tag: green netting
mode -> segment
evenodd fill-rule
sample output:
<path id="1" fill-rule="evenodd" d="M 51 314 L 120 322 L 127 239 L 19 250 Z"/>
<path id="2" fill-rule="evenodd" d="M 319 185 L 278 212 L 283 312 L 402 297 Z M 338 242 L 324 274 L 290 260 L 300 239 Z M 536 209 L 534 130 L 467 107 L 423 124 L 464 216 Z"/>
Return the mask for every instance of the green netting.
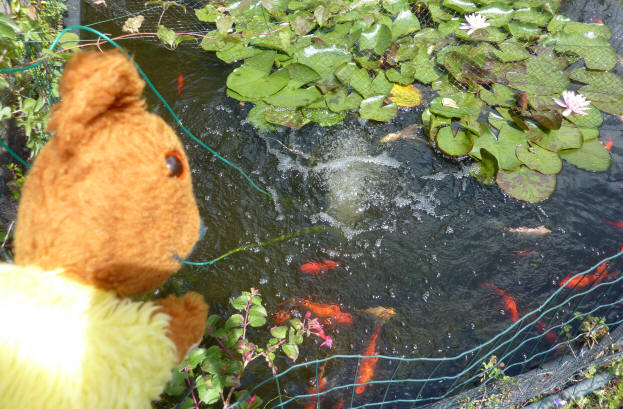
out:
<path id="1" fill-rule="evenodd" d="M 613 280 L 601 282 L 586 289 L 561 287 L 554 292 L 537 308 L 524 315 L 517 321 L 491 339 L 454 357 L 412 358 L 378 355 L 375 376 L 368 382 L 357 382 L 361 364 L 372 357 L 360 355 L 338 355 L 294 365 L 282 372 L 253 386 L 248 394 L 261 393 L 271 408 L 308 406 L 315 403 L 315 407 L 337 407 L 342 400 L 346 407 L 356 408 L 371 407 L 429 407 L 440 408 L 465 406 L 478 401 L 485 407 L 508 407 L 525 403 L 534 397 L 545 394 L 572 381 L 590 366 L 619 357 L 611 347 L 623 331 L 615 312 L 620 309 L 622 275 Z M 214 28 L 200 22 L 188 23 L 187 13 L 174 6 L 163 14 L 162 6 L 130 9 L 109 1 L 107 9 L 110 19 L 122 25 L 127 18 L 141 13 L 154 26 L 144 26 L 141 30 L 153 32 L 158 21 L 179 32 L 203 33 Z M 604 317 L 610 334 L 588 349 L 586 343 L 592 344 L 592 332 L 582 328 L 582 323 L 590 316 Z M 305 383 L 309 377 L 316 378 L 314 383 L 318 386 L 321 367 L 330 387 L 310 393 Z M 191 134 L 179 121 L 173 111 L 141 71 L 147 82 L 185 132 L 203 147 L 218 155 Z M 591 274 L 604 262 L 617 260 L 623 253 L 619 252 L 573 277 Z M 365 94 L 371 92 L 369 81 L 355 82 L 351 86 Z M 91 28 L 75 26 L 67 29 L 86 29 L 116 46 L 114 41 Z M 484 368 L 493 355 L 506 365 L 502 368 L 495 365 Z M 356 386 L 368 385 L 366 393 L 356 394 Z M 224 162 L 242 172 L 249 182 L 254 183 L 239 168 L 219 156 Z M 200 3 L 185 2 L 188 9 L 200 7 Z M 39 65 L 30 67 L 36 81 Z M 243 399 L 229 407 L 243 406 Z M 514 375 L 511 380 L 503 378 L 501 374 Z M 430 20 L 421 22 L 424 26 L 432 24 Z M 248 248 L 244 246 L 225 255 Z M 474 61 L 476 67 L 485 61 Z M 40 55 L 29 55 L 31 60 Z M 455 84 L 464 89 L 468 89 L 462 84 Z M 276 242 L 279 238 L 261 244 Z"/>

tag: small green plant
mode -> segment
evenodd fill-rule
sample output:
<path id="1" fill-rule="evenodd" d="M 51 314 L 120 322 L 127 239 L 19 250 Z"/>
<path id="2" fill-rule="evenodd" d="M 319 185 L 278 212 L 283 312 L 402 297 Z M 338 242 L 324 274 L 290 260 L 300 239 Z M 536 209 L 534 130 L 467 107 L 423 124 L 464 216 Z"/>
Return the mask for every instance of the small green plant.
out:
<path id="1" fill-rule="evenodd" d="M 247 396 L 246 390 L 240 390 L 244 372 L 253 361 L 263 359 L 274 375 L 278 370 L 275 361 L 280 350 L 293 362 L 299 357 L 299 347 L 306 336 L 314 335 L 323 339 L 325 345 L 332 346 L 332 339 L 325 334 L 318 320 L 306 316 L 302 319 L 290 319 L 287 325 L 270 327 L 270 337 L 265 345 L 261 346 L 249 338 L 251 328 L 261 328 L 267 323 L 267 312 L 262 303 L 262 299 L 258 290 L 251 288 L 251 292 L 245 292 L 230 303 L 237 312 L 224 321 L 217 315 L 211 315 L 208 319 L 206 335 L 217 344 L 193 350 L 177 368 L 165 391 L 168 396 L 175 397 L 187 395 L 181 408 L 198 407 L 200 402 L 210 405 L 220 401 L 225 408 L 236 400 L 244 399 L 239 407 L 245 409 L 259 408 L 263 400 L 257 395 Z"/>
<path id="2" fill-rule="evenodd" d="M 7 164 L 7 168 L 11 173 L 12 179 L 7 185 L 10 191 L 12 196 L 15 200 L 19 200 L 20 196 L 21 189 L 24 182 L 24 176 L 22 168 L 18 165 L 14 163 Z"/>
<path id="3" fill-rule="evenodd" d="M 579 312 L 575 312 L 572 321 L 576 319 L 581 322 L 579 330 L 581 331 L 582 335 L 578 340 L 581 345 L 591 348 L 599 342 L 603 337 L 609 333 L 609 329 L 605 322 L 605 317 L 595 317 L 591 315 L 584 316 Z M 562 327 L 562 335 L 569 339 L 575 338 L 574 330 L 572 325 L 568 324 Z"/>

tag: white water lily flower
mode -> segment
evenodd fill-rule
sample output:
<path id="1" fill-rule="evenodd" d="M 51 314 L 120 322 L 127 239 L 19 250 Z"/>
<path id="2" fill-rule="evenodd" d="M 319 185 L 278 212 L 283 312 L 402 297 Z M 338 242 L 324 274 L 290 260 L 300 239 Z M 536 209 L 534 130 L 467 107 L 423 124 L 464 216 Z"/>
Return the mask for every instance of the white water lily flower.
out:
<path id="1" fill-rule="evenodd" d="M 590 102 L 583 95 L 577 94 L 573 91 L 562 91 L 562 99 L 553 98 L 554 102 L 565 109 L 561 114 L 565 117 L 572 113 L 575 113 L 581 115 L 587 115 L 586 111 Z"/>
<path id="2" fill-rule="evenodd" d="M 486 22 L 486 18 L 480 14 L 474 13 L 465 16 L 467 23 L 462 23 L 459 28 L 464 30 L 468 30 L 466 35 L 471 35 L 475 31 L 479 29 L 488 27 L 490 24 Z"/>

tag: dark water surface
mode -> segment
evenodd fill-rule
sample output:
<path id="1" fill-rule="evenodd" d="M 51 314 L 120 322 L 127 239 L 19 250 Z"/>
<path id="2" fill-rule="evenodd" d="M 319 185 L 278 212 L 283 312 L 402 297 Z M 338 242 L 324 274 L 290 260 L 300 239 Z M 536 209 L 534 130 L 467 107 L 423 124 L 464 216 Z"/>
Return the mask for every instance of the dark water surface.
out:
<path id="1" fill-rule="evenodd" d="M 263 241 L 310 226 L 327 226 L 330 230 L 275 243 L 255 251 L 239 252 L 208 267 L 185 267 L 164 289 L 170 292 L 199 291 L 211 302 L 211 313 L 232 314 L 228 299 L 253 286 L 260 290 L 270 313 L 278 310 L 281 302 L 303 296 L 318 302 L 341 304 L 356 317 L 352 327 L 336 326 L 328 330 L 335 340 L 335 350 L 319 349 L 310 338 L 302 346 L 302 360 L 321 358 L 333 353 L 360 354 L 374 325 L 372 318 L 357 310 L 376 306 L 393 307 L 397 313 L 383 328 L 376 347 L 379 354 L 412 357 L 450 357 L 482 343 L 510 325 L 499 295 L 479 285 L 486 280 L 515 296 L 520 314 L 538 307 L 568 273 L 583 271 L 604 257 L 615 254 L 623 243 L 623 231 L 604 222 L 623 220 L 623 127 L 618 117 L 606 115 L 600 138 L 613 137 L 612 166 L 608 172 L 590 173 L 565 164 L 552 198 L 538 204 L 523 203 L 506 196 L 495 186 L 485 186 L 469 176 L 469 164 L 449 163 L 420 140 L 404 140 L 380 145 L 380 137 L 418 122 L 423 108 L 402 111 L 389 123 L 379 124 L 350 117 L 341 125 L 324 128 L 310 124 L 299 131 L 289 130 L 260 134 L 244 120 L 252 104 L 242 105 L 225 95 L 225 79 L 233 68 L 197 46 L 182 46 L 173 52 L 150 40 L 123 40 L 122 45 L 127 48 L 188 129 L 201 140 L 246 171 L 260 186 L 290 203 L 270 200 L 250 186 L 241 175 L 214 157 L 176 128 L 190 156 L 196 196 L 208 232 L 190 259 L 205 262 L 242 245 Z M 622 10 L 597 1 L 587 10 L 586 2 L 578 0 L 563 4 L 570 18 L 592 22 L 594 13 L 613 29 L 613 46 L 622 53 Z M 299 272 L 300 264 L 325 258 L 341 261 L 343 266 L 316 277 Z M 543 226 L 553 231 L 545 236 L 526 236 L 506 232 L 505 228 Z M 146 92 L 150 108 L 173 124 L 173 120 L 150 90 Z M 293 379 L 284 386 L 288 394 L 302 393 L 306 385 Z M 109 22 L 93 28 L 115 35 L 120 34 L 119 26 Z M 103 19 L 85 5 L 83 24 Z M 183 74 L 185 84 L 180 96 L 177 92 L 177 76 Z M 532 254 L 516 258 L 515 251 L 536 250 Z M 254 379 L 263 379 L 269 372 L 259 372 Z M 343 375 L 343 382 L 353 382 L 352 375 Z M 619 311 L 614 311 L 608 321 L 616 321 Z M 594 307 L 594 299 L 588 298 L 585 307 Z M 425 89 L 425 102 L 433 98 Z M 424 378 L 427 373 L 411 373 Z"/>

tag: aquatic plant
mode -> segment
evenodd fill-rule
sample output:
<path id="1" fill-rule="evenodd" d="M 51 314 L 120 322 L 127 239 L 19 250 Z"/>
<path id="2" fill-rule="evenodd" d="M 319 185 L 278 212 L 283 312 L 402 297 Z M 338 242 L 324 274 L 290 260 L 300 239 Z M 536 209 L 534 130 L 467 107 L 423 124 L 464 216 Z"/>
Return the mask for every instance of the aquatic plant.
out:
<path id="1" fill-rule="evenodd" d="M 349 112 L 356 112 L 365 120 L 388 121 L 397 114 L 401 99 L 391 97 L 410 84 L 428 85 L 439 94 L 422 114 L 422 121 L 433 146 L 451 159 L 471 158 L 479 164 L 473 174 L 485 183 L 495 183 L 507 193 L 520 200 L 539 202 L 553 193 L 563 160 L 588 171 L 605 171 L 610 165 L 610 154 L 597 139 L 603 112 L 623 115 L 623 79 L 610 71 L 616 64 L 616 54 L 609 42 L 611 30 L 603 24 L 578 23 L 558 14 L 559 0 L 482 0 L 478 2 L 460 0 L 383 0 L 379 2 L 300 0 L 244 0 L 228 3 L 213 2 L 195 12 L 198 19 L 216 25 L 200 42 L 203 49 L 213 51 L 226 63 L 243 62 L 227 77 L 227 93 L 230 97 L 254 104 L 246 119 L 259 129 L 270 130 L 279 125 L 297 129 L 311 122 L 326 126 L 340 123 Z M 587 100 L 566 100 L 563 93 L 577 90 Z M 555 101 L 564 103 L 564 111 Z"/>

